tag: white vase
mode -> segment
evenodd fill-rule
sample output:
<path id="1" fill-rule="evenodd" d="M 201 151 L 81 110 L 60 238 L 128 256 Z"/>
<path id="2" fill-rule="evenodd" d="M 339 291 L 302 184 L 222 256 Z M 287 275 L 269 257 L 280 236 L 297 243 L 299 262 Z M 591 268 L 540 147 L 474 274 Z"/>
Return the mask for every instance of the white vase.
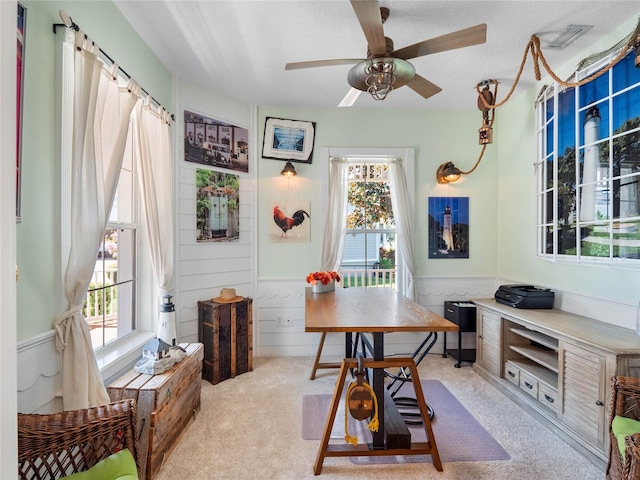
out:
<path id="1" fill-rule="evenodd" d="M 312 292 L 313 293 L 324 293 L 328 292 L 335 291 L 335 281 L 332 281 L 325 285 L 319 282 L 311 286 Z"/>

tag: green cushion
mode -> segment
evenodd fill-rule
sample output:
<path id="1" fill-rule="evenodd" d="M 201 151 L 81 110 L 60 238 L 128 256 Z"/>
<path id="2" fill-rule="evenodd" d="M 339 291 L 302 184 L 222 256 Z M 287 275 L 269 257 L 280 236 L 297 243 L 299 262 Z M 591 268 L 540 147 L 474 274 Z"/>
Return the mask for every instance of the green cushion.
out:
<path id="1" fill-rule="evenodd" d="M 63 478 L 65 480 L 138 480 L 137 470 L 135 461 L 129 449 L 125 448 L 119 452 L 113 454 L 96 464 L 87 471 L 76 473 Z"/>
<path id="2" fill-rule="evenodd" d="M 612 431 L 617 441 L 619 449 L 623 459 L 625 458 L 625 439 L 626 437 L 635 433 L 640 433 L 640 421 L 616 415 L 613 419 L 611 425 Z"/>

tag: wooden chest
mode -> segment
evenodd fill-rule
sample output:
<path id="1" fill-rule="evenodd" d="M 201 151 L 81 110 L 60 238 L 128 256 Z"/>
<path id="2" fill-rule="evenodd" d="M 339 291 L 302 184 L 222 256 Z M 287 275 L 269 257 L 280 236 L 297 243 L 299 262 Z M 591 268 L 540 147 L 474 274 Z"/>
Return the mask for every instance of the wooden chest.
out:
<path id="1" fill-rule="evenodd" d="M 203 378 L 214 384 L 252 370 L 252 298 L 246 298 L 242 301 L 230 303 L 218 303 L 211 301 L 204 301 L 198 302 L 199 318 L 199 341 L 204 344 L 204 358 L 202 374 Z"/>
<path id="2" fill-rule="evenodd" d="M 201 377 L 203 354 L 204 349 L 202 343 L 180 344 L 187 352 L 187 357 L 164 373 L 155 375 L 142 374 L 132 370 L 110 384 L 107 389 L 111 402 L 132 397 L 137 403 L 137 421 L 141 480 L 152 480 L 160 469 L 166 456 L 170 454 L 187 427 L 193 420 L 200 409 Z"/>

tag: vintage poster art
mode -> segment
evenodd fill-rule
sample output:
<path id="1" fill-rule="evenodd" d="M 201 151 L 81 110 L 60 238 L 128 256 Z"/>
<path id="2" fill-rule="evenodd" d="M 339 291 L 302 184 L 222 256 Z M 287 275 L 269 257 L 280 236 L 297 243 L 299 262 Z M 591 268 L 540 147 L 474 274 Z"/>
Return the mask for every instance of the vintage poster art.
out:
<path id="1" fill-rule="evenodd" d="M 428 197 L 428 244 L 429 258 L 469 258 L 469 197 Z"/>
<path id="2" fill-rule="evenodd" d="M 184 110 L 184 155 L 185 161 L 242 172 L 249 172 L 248 129 L 229 124 L 204 115 Z"/>
<path id="3" fill-rule="evenodd" d="M 217 171 L 202 169 L 196 169 L 196 202 L 197 224 L 197 242 L 225 242 L 239 239 L 239 176 Z"/>
<path id="4" fill-rule="evenodd" d="M 268 203 L 268 226 L 267 231 L 270 243 L 301 243 L 310 242 L 310 201 L 273 201 Z"/>

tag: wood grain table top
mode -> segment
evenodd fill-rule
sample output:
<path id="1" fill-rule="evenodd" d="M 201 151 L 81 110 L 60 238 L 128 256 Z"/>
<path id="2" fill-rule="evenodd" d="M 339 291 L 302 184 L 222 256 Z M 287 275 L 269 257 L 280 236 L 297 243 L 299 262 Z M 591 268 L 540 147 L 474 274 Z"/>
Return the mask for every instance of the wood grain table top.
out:
<path id="1" fill-rule="evenodd" d="M 305 294 L 305 332 L 312 332 L 418 332 L 431 331 L 435 332 L 458 331 L 458 326 L 390 288 L 336 288 L 335 292 L 319 293 L 312 293 L 311 288 L 307 286 Z"/>

